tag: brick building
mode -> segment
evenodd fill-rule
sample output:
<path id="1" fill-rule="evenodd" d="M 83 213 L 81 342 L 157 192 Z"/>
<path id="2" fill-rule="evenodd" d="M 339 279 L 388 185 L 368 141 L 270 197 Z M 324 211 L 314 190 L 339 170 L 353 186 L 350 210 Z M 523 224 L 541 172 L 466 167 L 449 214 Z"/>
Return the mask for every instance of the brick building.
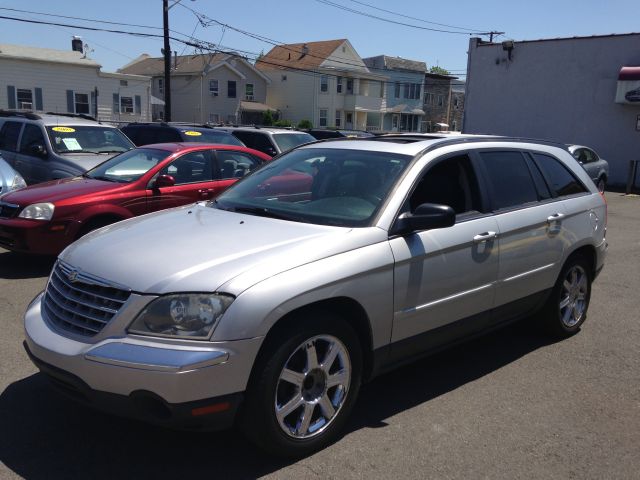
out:
<path id="1" fill-rule="evenodd" d="M 423 108 L 425 114 L 423 121 L 422 131 L 429 132 L 444 130 L 460 131 L 462 126 L 462 122 L 464 110 L 464 82 L 460 81 L 454 76 L 431 73 L 425 73 Z"/>

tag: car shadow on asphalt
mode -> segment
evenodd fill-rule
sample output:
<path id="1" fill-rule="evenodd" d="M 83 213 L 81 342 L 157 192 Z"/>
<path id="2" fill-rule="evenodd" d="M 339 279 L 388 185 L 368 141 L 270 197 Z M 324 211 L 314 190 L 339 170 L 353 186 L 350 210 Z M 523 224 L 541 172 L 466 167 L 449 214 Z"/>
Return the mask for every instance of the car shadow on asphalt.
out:
<path id="1" fill-rule="evenodd" d="M 0 396 L 0 462 L 25 479 L 100 478 L 256 478 L 276 471 L 294 463 L 290 460 L 273 459 L 250 445 L 236 430 L 209 433 L 174 431 L 100 413 L 74 403 L 52 389 L 44 375 L 38 373 L 9 385 Z M 359 400 L 346 429 L 347 434 L 365 428 L 384 428 L 388 418 L 435 398 L 494 371 L 551 342 L 526 323 L 520 323 L 465 344 L 419 361 L 376 379 L 363 387 Z"/>
<path id="2" fill-rule="evenodd" d="M 43 277 L 47 277 L 50 273 L 56 258 L 52 256 L 29 255 L 25 254 L 0 250 L 0 279 L 25 279 Z"/>

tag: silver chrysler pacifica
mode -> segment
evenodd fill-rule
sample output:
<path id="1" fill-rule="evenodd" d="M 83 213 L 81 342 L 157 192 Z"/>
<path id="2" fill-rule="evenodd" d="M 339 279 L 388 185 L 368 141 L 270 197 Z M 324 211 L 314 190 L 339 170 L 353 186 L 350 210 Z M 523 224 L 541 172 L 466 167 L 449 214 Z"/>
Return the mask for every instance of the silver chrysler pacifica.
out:
<path id="1" fill-rule="evenodd" d="M 372 138 L 323 141 L 295 148 L 235 184 L 215 200 L 146 215 L 101 228 L 72 244 L 58 258 L 44 291 L 33 300 L 25 314 L 26 348 L 33 362 L 62 390 L 90 406 L 163 425 L 184 428 L 224 428 L 236 423 L 255 443 L 274 454 L 302 456 L 335 441 L 348 418 L 362 383 L 378 374 L 444 346 L 528 316 L 558 337 L 577 333 L 586 319 L 592 282 L 602 269 L 607 248 L 605 199 L 565 146 L 516 139 L 463 136 L 436 139 L 418 135 L 392 135 Z"/>

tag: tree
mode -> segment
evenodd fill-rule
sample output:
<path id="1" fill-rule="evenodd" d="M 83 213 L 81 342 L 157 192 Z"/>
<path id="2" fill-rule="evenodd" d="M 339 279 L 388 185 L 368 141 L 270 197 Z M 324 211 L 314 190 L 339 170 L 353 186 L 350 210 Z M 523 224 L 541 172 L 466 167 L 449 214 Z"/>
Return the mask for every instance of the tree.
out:
<path id="1" fill-rule="evenodd" d="M 437 66 L 432 66 L 429 71 L 430 71 L 430 73 L 442 75 L 450 75 L 450 72 L 447 70 L 441 67 Z"/>
<path id="2" fill-rule="evenodd" d="M 272 126 L 274 122 L 273 115 L 270 109 L 265 112 L 263 112 L 262 124 L 266 126 Z"/>

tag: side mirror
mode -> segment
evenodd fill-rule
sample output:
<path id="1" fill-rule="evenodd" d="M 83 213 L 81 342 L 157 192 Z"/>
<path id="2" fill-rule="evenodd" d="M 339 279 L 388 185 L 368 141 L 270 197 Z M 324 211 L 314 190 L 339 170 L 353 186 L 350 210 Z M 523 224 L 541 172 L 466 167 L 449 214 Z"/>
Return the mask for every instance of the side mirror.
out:
<path id="1" fill-rule="evenodd" d="M 455 212 L 452 207 L 445 205 L 426 203 L 418 206 L 413 213 L 408 212 L 401 215 L 397 220 L 394 233 L 405 234 L 424 230 L 444 228 L 455 225 Z"/>
<path id="2" fill-rule="evenodd" d="M 273 157 L 273 156 L 277 155 L 277 151 L 272 147 L 268 147 L 266 153 L 271 156 Z"/>
<path id="3" fill-rule="evenodd" d="M 46 156 L 47 152 L 44 146 L 40 144 L 34 144 L 36 145 L 32 145 L 29 147 L 30 151 L 33 155 L 40 156 Z"/>
<path id="4" fill-rule="evenodd" d="M 176 182 L 175 181 L 174 177 L 170 175 L 159 175 L 153 184 L 153 188 L 158 188 L 169 187 L 174 186 Z"/>

